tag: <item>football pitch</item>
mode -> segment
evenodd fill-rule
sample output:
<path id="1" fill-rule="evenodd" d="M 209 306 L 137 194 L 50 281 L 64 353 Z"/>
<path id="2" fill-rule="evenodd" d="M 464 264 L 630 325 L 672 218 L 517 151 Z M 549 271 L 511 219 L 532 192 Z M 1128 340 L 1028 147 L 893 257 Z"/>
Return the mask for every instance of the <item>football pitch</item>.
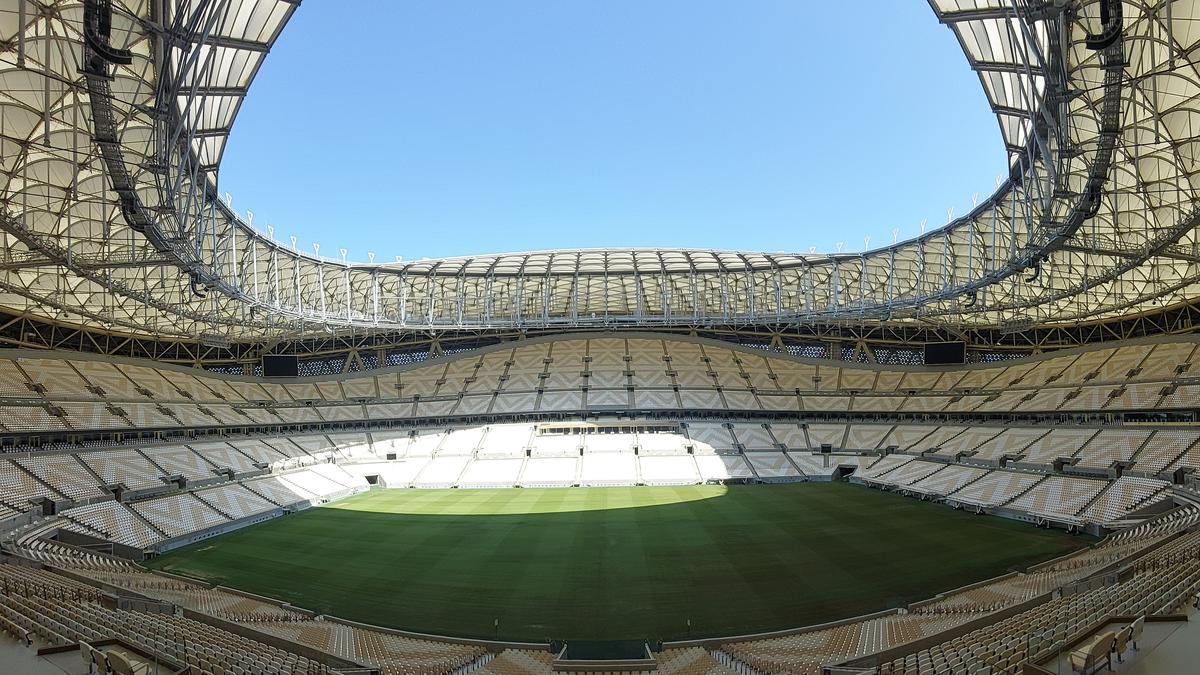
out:
<path id="1" fill-rule="evenodd" d="M 733 635 L 808 625 L 894 607 L 1067 553 L 1093 541 L 994 517 L 978 516 L 926 502 L 848 484 L 804 483 L 785 485 L 472 490 L 379 490 L 288 516 L 175 551 L 150 563 L 153 567 L 288 601 L 297 606 L 357 621 L 434 634 L 507 640 L 582 639 L 676 639 Z"/>

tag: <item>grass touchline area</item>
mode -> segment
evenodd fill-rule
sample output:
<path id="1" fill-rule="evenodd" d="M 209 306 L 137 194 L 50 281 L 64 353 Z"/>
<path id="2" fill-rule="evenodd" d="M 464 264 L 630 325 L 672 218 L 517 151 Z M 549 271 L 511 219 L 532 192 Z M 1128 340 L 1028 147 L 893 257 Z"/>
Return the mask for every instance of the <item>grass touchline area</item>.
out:
<path id="1" fill-rule="evenodd" d="M 781 485 L 469 490 L 378 490 L 195 544 L 148 563 L 151 567 L 204 579 L 347 619 L 427 633 L 493 639 L 671 639 L 724 636 L 810 625 L 898 606 L 1070 552 L 1094 541 L 995 517 L 983 516 L 841 482 Z"/>

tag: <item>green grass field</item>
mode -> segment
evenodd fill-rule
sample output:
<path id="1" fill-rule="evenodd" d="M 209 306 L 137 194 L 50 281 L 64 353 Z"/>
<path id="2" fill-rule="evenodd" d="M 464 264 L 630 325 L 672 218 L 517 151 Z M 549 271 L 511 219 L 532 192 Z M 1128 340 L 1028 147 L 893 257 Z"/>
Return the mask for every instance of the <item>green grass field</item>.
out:
<path id="1" fill-rule="evenodd" d="M 150 566 L 289 601 L 298 606 L 359 621 L 436 634 L 489 638 L 498 637 L 506 639 L 675 639 L 692 636 L 719 636 L 807 625 L 893 607 L 1069 552 L 1092 541 L 847 484 L 806 483 L 793 485 L 479 490 L 378 490 L 184 548 L 156 560 Z"/>

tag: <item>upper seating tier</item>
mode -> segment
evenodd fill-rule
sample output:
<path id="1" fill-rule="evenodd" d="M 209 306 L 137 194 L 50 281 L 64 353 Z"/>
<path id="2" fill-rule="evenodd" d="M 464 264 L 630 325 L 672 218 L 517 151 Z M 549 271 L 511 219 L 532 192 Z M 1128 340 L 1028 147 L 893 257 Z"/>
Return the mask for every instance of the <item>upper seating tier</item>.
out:
<path id="1" fill-rule="evenodd" d="M 398 368 L 280 382 L 215 374 L 199 370 L 124 359 L 100 361 L 86 354 L 0 350 L 0 425 L 14 432 L 151 428 L 369 420 L 456 415 L 491 415 L 559 411 L 621 410 L 630 408 L 830 413 L 975 413 L 1017 411 L 1035 413 L 1177 409 L 1194 408 L 1193 384 L 1179 379 L 1193 373 L 1192 359 L 1199 359 L 1195 337 L 1173 337 L 1056 353 L 1004 363 L 932 368 L 867 365 L 799 358 L 707 340 L 632 334 L 628 337 L 561 337 L 530 340 L 518 346 L 487 347 Z M 879 437 L 842 434 L 839 425 L 811 429 L 804 442 L 865 451 L 882 442 Z M 973 444 L 986 453 L 994 452 L 979 430 L 941 449 L 947 454 Z M 775 442 L 792 443 L 751 434 L 741 441 L 746 448 L 772 449 Z M 448 449 L 468 453 L 473 439 L 451 439 Z"/>

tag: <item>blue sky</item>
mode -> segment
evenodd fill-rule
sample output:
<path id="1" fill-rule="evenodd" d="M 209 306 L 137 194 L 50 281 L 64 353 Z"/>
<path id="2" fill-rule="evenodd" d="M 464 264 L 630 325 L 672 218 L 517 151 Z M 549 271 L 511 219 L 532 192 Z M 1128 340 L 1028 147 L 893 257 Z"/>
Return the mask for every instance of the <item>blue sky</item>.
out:
<path id="1" fill-rule="evenodd" d="M 947 207 L 965 213 L 973 196 L 989 194 L 1006 165 L 996 121 L 952 34 L 922 0 L 861 2 L 848 14 L 845 4 L 788 0 L 376 0 L 372 2 L 314 1 L 301 4 L 259 74 L 238 118 L 221 170 L 220 185 L 240 212 L 253 211 L 255 227 L 273 224 L 279 241 L 294 235 L 308 251 L 315 240 L 330 257 L 343 245 L 353 260 L 384 260 L 571 247 L 690 247 L 775 251 L 862 250 L 866 235 L 874 247 L 888 242 L 895 227 L 902 238 L 945 222 Z"/>

